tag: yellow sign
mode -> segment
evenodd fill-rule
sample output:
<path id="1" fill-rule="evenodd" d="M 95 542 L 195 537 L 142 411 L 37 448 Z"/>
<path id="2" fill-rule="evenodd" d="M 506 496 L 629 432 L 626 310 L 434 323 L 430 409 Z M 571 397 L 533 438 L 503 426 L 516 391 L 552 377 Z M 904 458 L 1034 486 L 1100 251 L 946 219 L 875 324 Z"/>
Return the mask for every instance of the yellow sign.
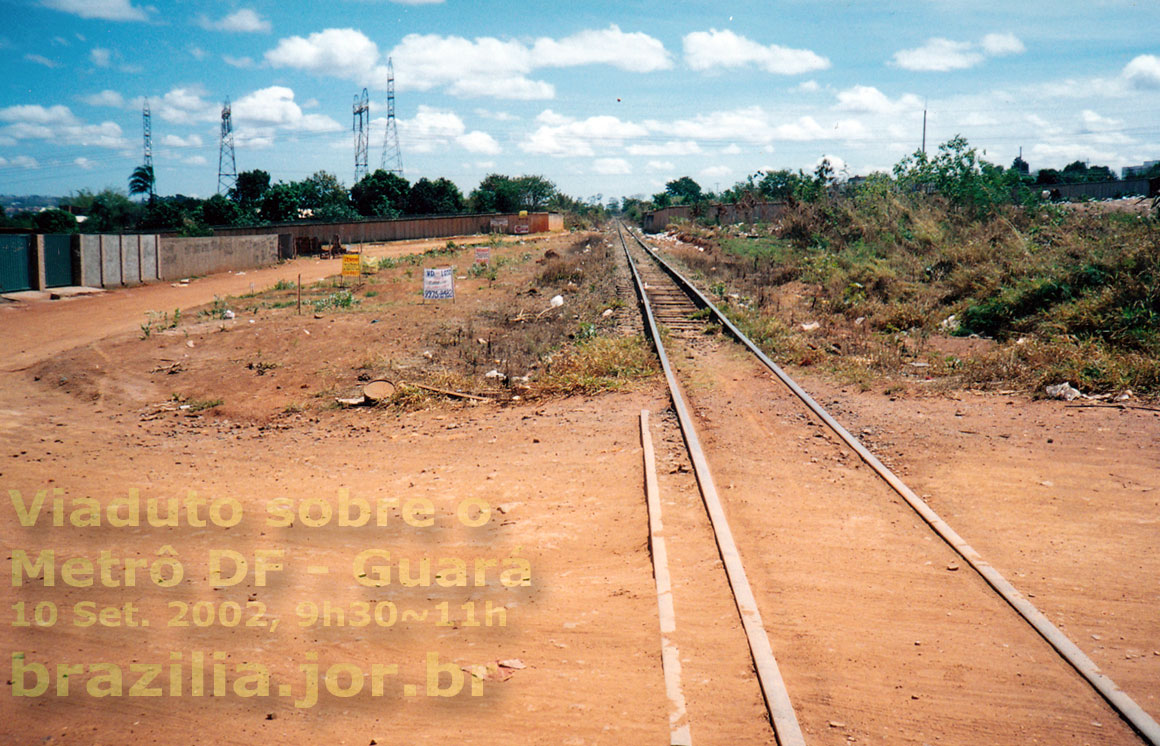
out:
<path id="1" fill-rule="evenodd" d="M 361 255 L 357 254 L 344 254 L 342 257 L 342 276 L 347 277 L 359 277 L 361 274 Z"/>

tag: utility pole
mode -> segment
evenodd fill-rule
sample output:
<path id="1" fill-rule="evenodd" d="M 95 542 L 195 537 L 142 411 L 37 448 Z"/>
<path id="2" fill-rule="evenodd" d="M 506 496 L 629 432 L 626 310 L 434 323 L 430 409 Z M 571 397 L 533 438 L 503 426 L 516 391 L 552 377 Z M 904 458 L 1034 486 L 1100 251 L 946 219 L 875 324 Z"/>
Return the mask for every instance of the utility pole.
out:
<path id="1" fill-rule="evenodd" d="M 236 186 L 237 176 L 234 140 L 230 102 L 228 96 L 223 105 L 221 113 L 221 131 L 219 153 L 218 186 L 218 194 L 227 193 L 232 188 Z"/>
<path id="2" fill-rule="evenodd" d="M 144 151 L 144 165 L 147 169 L 150 175 L 148 196 L 150 201 L 155 197 L 155 175 L 153 169 L 152 144 L 151 133 L 151 113 L 147 97 L 144 102 L 142 115 L 143 125 Z"/>
<path id="3" fill-rule="evenodd" d="M 369 94 L 365 87 L 361 95 L 355 94 L 353 106 L 353 123 L 352 128 L 354 133 L 355 147 L 355 157 L 354 182 L 357 183 L 368 174 L 368 147 L 369 133 L 368 129 L 369 113 Z"/>
<path id="4" fill-rule="evenodd" d="M 925 147 L 926 139 L 927 117 L 927 105 L 924 100 L 923 122 L 922 137 L 922 144 L 921 149 L 923 154 L 927 153 L 926 152 L 926 145 Z"/>
<path id="5" fill-rule="evenodd" d="M 388 110 L 381 166 L 382 170 L 403 177 L 403 170 L 400 145 L 396 126 L 395 103 L 395 85 L 392 59 L 388 57 Z"/>

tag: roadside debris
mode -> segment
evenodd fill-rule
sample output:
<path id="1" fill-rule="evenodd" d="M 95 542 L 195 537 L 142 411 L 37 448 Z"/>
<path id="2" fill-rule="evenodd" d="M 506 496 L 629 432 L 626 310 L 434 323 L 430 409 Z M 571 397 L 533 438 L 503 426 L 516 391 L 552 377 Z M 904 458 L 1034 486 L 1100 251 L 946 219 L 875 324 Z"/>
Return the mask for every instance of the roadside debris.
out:
<path id="1" fill-rule="evenodd" d="M 800 325 L 803 331 L 812 331 L 820 328 L 820 323 L 816 321 L 812 321 L 804 323 Z"/>
<path id="2" fill-rule="evenodd" d="M 1054 385 L 1050 385 L 1045 388 L 1045 392 L 1049 397 L 1071 401 L 1080 398 L 1086 398 L 1079 390 L 1071 386 L 1069 382 L 1065 382 Z"/>
<path id="3" fill-rule="evenodd" d="M 550 306 L 554 308 L 564 306 L 564 300 L 562 295 L 556 295 L 551 298 L 550 302 Z"/>

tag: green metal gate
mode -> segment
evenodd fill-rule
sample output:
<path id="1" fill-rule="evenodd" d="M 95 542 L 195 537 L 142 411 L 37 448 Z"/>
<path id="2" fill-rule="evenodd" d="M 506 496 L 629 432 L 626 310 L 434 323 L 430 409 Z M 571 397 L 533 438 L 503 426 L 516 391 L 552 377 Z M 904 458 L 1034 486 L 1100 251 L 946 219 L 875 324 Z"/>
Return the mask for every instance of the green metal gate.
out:
<path id="1" fill-rule="evenodd" d="M 25 235 L 6 235 L 0 234 L 0 292 L 11 292 L 31 289 L 31 255 L 30 246 L 31 236 Z"/>
<path id="2" fill-rule="evenodd" d="M 69 286 L 74 284 L 71 246 L 72 236 L 67 234 L 52 234 L 43 236 L 46 286 L 51 287 Z"/>

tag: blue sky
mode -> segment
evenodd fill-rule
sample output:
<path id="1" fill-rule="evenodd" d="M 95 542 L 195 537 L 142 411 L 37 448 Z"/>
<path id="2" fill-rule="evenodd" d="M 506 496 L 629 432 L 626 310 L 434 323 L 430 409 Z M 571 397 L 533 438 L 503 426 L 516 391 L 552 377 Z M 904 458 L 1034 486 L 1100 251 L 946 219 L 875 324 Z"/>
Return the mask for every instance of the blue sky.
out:
<path id="1" fill-rule="evenodd" d="M 239 169 L 264 168 L 277 180 L 297 180 L 326 169 L 349 187 L 354 173 L 351 100 L 366 86 L 371 98 L 370 165 L 379 165 L 383 142 L 388 56 L 394 61 L 402 154 L 406 178 L 447 176 L 467 192 L 488 172 L 544 174 L 573 196 L 651 194 L 677 176 L 689 175 L 708 188 L 725 188 L 760 168 L 810 168 L 825 155 L 849 176 L 887 168 L 920 145 L 924 101 L 928 107 L 928 147 L 961 133 L 995 162 L 1008 165 L 1021 148 L 1033 169 L 1082 160 L 1118 167 L 1160 158 L 1160 4 L 1152 0 L 1023 1 L 959 0 L 782 0 L 763 2 L 543 2 L 335 0 L 326 3 L 115 0 L 1 0 L 0 193 L 65 194 L 83 188 L 126 187 L 130 171 L 142 161 L 141 103 L 149 98 L 158 193 L 208 196 L 216 191 L 221 103 L 231 98 Z"/>

